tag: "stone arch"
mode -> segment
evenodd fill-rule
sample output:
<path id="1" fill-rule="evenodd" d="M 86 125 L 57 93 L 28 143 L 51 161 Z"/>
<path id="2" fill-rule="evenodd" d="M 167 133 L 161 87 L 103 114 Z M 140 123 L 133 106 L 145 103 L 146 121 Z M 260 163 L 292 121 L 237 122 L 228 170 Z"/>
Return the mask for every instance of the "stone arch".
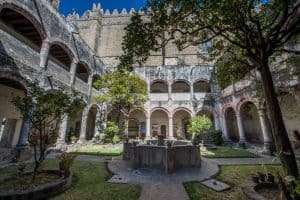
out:
<path id="1" fill-rule="evenodd" d="M 56 41 L 54 42 L 52 42 L 50 48 L 48 58 L 48 60 L 50 60 L 54 62 L 63 68 L 68 71 L 70 71 L 72 62 L 75 54 L 74 55 L 71 49 L 69 48 L 63 43 Z"/>
<path id="2" fill-rule="evenodd" d="M 257 144 L 263 144 L 263 136 L 260 123 L 259 118 L 257 107 L 252 101 L 245 101 L 240 105 L 239 110 L 239 112 L 241 116 L 243 128 L 245 135 L 246 141 L 250 143 Z"/>
<path id="3" fill-rule="evenodd" d="M 91 70 L 86 63 L 82 62 L 80 62 L 77 64 L 75 76 L 81 80 L 86 83 L 88 83 L 89 76 L 91 75 Z"/>
<path id="4" fill-rule="evenodd" d="M 168 93 L 168 83 L 166 81 L 162 80 L 155 80 L 151 82 L 150 85 L 150 92 L 153 93 Z"/>
<path id="5" fill-rule="evenodd" d="M 169 133 L 169 120 L 170 114 L 167 109 L 161 108 L 156 108 L 152 110 L 150 118 L 151 129 L 151 136 L 154 137 L 158 137 L 156 136 L 161 135 L 165 138 L 168 137 Z"/>
<path id="6" fill-rule="evenodd" d="M 173 114 L 173 133 L 175 138 L 180 139 L 189 139 L 188 126 L 190 122 L 191 116 L 192 118 L 192 113 L 189 109 L 183 108 L 177 108 Z"/>
<path id="7" fill-rule="evenodd" d="M 186 80 L 181 79 L 173 81 L 171 88 L 172 88 L 172 93 L 190 93 L 190 89 L 191 91 L 190 87 L 191 87 L 189 82 Z"/>
<path id="8" fill-rule="evenodd" d="M 168 117 L 171 117 L 171 112 L 167 109 L 163 107 L 155 107 L 157 108 L 153 108 L 150 112 L 150 115 L 152 115 L 152 113 L 158 110 L 161 110 L 167 113 Z"/>
<path id="9" fill-rule="evenodd" d="M 191 117 L 193 113 L 189 108 L 183 107 L 179 107 L 175 109 L 174 109 L 172 113 L 173 116 L 177 111 L 183 110 L 187 112 L 187 114 L 188 112 Z"/>
<path id="10" fill-rule="evenodd" d="M 259 105 L 259 104 L 257 100 L 255 99 L 253 99 L 248 97 L 245 97 L 241 98 L 240 102 L 239 100 L 235 107 L 235 110 L 239 112 L 237 113 L 240 113 L 241 106 L 245 103 L 250 102 L 254 104 L 258 109 Z"/>
<path id="11" fill-rule="evenodd" d="M 26 87 L 23 82 L 20 82 L 18 78 L 13 78 L 0 76 L 0 147 L 11 148 L 17 145 L 23 126 L 23 121 L 22 117 L 18 111 L 17 111 L 12 102 L 13 98 L 19 96 L 23 97 L 27 95 L 27 91 Z"/>
<path id="12" fill-rule="evenodd" d="M 137 137 L 141 138 L 145 138 L 146 136 L 146 114 L 143 109 L 138 108 L 136 109 L 135 109 L 130 112 L 129 119 L 128 130 L 130 139 L 131 138 L 137 138 Z"/>
<path id="13" fill-rule="evenodd" d="M 47 37 L 47 35 L 39 21 L 28 11 L 23 7 L 21 7 L 13 3 L 3 3 L 0 7 L 0 20 L 4 22 L 5 26 L 6 24 L 5 30 L 11 33 L 14 31 L 14 36 L 20 40 L 28 44 L 32 47 L 38 51 L 40 51 L 42 45 L 42 41 Z"/>
<path id="14" fill-rule="evenodd" d="M 225 111 L 225 119 L 227 131 L 229 139 L 234 142 L 239 142 L 239 140 L 240 140 L 238 127 L 236 115 L 235 111 L 233 107 L 227 107 Z"/>
<path id="15" fill-rule="evenodd" d="M 86 135 L 86 139 L 89 140 L 94 139 L 92 138 L 96 135 L 95 134 L 97 123 L 97 112 L 99 112 L 99 109 L 97 105 L 95 104 L 89 107 L 88 117 L 87 118 Z"/>
<path id="16" fill-rule="evenodd" d="M 196 80 L 193 84 L 193 87 L 194 93 L 209 93 L 211 92 L 211 88 L 210 83 L 208 80 L 202 79 L 198 79 L 200 80 Z"/>

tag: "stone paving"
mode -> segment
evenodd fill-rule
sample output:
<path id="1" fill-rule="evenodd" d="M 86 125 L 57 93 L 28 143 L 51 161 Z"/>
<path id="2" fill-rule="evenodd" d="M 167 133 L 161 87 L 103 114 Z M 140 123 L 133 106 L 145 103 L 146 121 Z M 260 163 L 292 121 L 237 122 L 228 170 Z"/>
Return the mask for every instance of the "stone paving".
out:
<path id="1" fill-rule="evenodd" d="M 134 170 L 128 161 L 124 161 L 120 158 L 114 158 L 108 165 L 109 170 L 110 170 L 115 174 L 110 181 L 113 182 L 117 179 L 118 180 L 124 179 L 122 182 L 137 184 L 152 183 L 159 183 L 159 182 L 167 184 L 174 183 L 180 183 L 192 181 L 202 181 L 210 178 L 218 173 L 219 169 L 218 165 L 212 162 L 207 159 L 202 158 L 201 168 L 188 168 L 177 170 L 176 173 L 171 174 L 167 174 L 161 170 L 149 169 L 140 169 Z M 114 178 L 115 175 L 117 178 Z"/>
<path id="2" fill-rule="evenodd" d="M 135 170 L 131 167 L 129 163 L 118 158 L 114 159 L 108 164 L 108 167 L 115 175 L 108 181 L 118 183 L 125 183 L 138 184 L 142 186 L 142 192 L 139 200 L 188 200 L 189 198 L 184 188 L 182 183 L 186 182 L 195 181 L 201 182 L 207 180 L 215 175 L 219 172 L 219 165 L 249 165 L 272 164 L 280 164 L 279 159 L 272 157 L 263 157 L 259 158 L 234 158 L 214 159 L 210 159 L 202 158 L 202 164 L 201 168 L 197 169 L 189 169 L 179 170 L 174 174 L 166 174 L 158 170 L 149 169 L 145 169 Z"/>
<path id="3" fill-rule="evenodd" d="M 209 178 L 215 175 L 220 171 L 218 165 L 212 162 L 207 159 L 202 159 L 201 168 L 191 168 L 178 170 L 173 174 L 165 174 L 162 170 L 146 169 L 142 169 L 136 170 L 132 168 L 129 162 L 124 161 L 120 158 L 115 158 L 108 164 L 108 168 L 115 174 L 108 182 L 121 183 L 126 183 L 137 184 L 142 185 L 142 192 L 139 200 L 189 200 L 188 196 L 183 186 L 182 182 L 198 181 L 200 182 Z"/>

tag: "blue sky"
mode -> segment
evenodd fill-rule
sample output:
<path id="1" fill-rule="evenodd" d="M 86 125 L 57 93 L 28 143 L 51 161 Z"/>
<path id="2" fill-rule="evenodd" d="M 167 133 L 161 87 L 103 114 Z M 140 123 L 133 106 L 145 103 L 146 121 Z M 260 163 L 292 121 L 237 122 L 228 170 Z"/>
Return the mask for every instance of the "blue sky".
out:
<path id="1" fill-rule="evenodd" d="M 60 11 L 62 14 L 66 15 L 74 10 L 75 10 L 80 14 L 81 14 L 86 10 L 91 9 L 93 3 L 101 3 L 102 7 L 105 9 L 109 9 L 111 10 L 116 8 L 116 9 L 120 10 L 123 8 L 127 8 L 128 11 L 130 8 L 134 8 L 138 9 L 144 5 L 145 0 L 61 0 Z"/>

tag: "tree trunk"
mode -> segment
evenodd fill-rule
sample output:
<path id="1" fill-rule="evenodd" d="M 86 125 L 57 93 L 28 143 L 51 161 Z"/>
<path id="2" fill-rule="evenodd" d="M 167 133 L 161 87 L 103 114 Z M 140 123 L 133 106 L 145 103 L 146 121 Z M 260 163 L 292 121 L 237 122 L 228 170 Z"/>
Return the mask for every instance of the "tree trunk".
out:
<path id="1" fill-rule="evenodd" d="M 165 62 L 166 52 L 165 46 L 163 46 L 162 49 L 162 66 L 165 66 Z"/>
<path id="2" fill-rule="evenodd" d="M 269 66 L 267 62 L 260 67 L 259 72 L 260 70 L 263 85 L 263 89 L 266 101 L 267 109 L 269 113 L 271 119 L 272 132 L 276 148 L 278 154 L 286 174 L 287 175 L 291 175 L 297 178 L 299 175 L 296 161 L 294 152 L 284 123 L 282 114 L 275 90 L 272 77 Z"/>
<path id="3" fill-rule="evenodd" d="M 124 127 L 125 125 L 124 130 L 124 134 L 127 139 L 129 135 L 128 127 L 129 125 L 129 118 L 127 114 L 125 117 L 124 115 Z"/>

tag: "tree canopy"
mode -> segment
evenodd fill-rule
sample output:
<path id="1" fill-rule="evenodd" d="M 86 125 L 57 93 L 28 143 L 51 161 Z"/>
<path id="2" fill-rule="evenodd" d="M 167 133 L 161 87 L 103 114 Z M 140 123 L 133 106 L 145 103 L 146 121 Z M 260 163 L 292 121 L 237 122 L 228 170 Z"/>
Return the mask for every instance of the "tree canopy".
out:
<path id="1" fill-rule="evenodd" d="M 123 127 L 119 127 L 120 129 L 124 127 L 128 128 L 126 124 L 128 121 L 129 115 L 131 110 L 136 107 L 142 107 L 145 102 L 146 102 L 147 98 L 147 86 L 146 82 L 133 72 L 130 72 L 126 70 L 117 70 L 110 73 L 104 75 L 97 81 L 96 81 L 95 85 L 98 89 L 102 89 L 103 93 L 96 98 L 100 102 L 104 102 L 108 103 L 110 108 L 116 110 L 120 112 L 125 121 L 125 125 Z M 127 130 L 124 131 L 127 132 Z"/>
<path id="2" fill-rule="evenodd" d="M 149 56 L 149 52 L 153 50 L 158 50 L 156 45 L 161 39 L 161 35 L 168 37 L 162 41 L 173 42 L 181 50 L 191 45 L 200 45 L 212 40 L 212 45 L 210 52 L 221 74 L 229 70 L 237 74 L 227 76 L 219 75 L 222 81 L 238 79 L 249 71 L 255 69 L 260 73 L 265 100 L 268 112 L 272 120 L 271 123 L 273 136 L 279 156 L 287 173 L 298 178 L 298 171 L 294 153 L 290 143 L 283 119 L 272 77 L 271 70 L 269 66 L 271 57 L 279 53 L 287 52 L 290 53 L 300 53 L 295 49 L 288 48 L 288 44 L 292 38 L 298 35 L 300 31 L 299 23 L 300 21 L 300 0 L 268 0 L 264 1 L 260 0 L 148 0 L 147 5 L 145 9 L 146 13 L 145 20 L 140 24 L 147 24 L 152 30 L 142 29 L 151 33 L 151 39 L 157 42 L 151 43 L 147 40 L 140 40 L 149 47 L 144 51 L 136 51 L 135 57 L 143 57 L 143 61 Z M 147 35 L 147 32 L 142 34 L 133 32 L 130 38 L 136 38 L 136 34 L 143 35 Z M 134 49 L 138 46 L 134 45 L 129 48 Z M 153 30 L 157 33 L 153 35 Z"/>

